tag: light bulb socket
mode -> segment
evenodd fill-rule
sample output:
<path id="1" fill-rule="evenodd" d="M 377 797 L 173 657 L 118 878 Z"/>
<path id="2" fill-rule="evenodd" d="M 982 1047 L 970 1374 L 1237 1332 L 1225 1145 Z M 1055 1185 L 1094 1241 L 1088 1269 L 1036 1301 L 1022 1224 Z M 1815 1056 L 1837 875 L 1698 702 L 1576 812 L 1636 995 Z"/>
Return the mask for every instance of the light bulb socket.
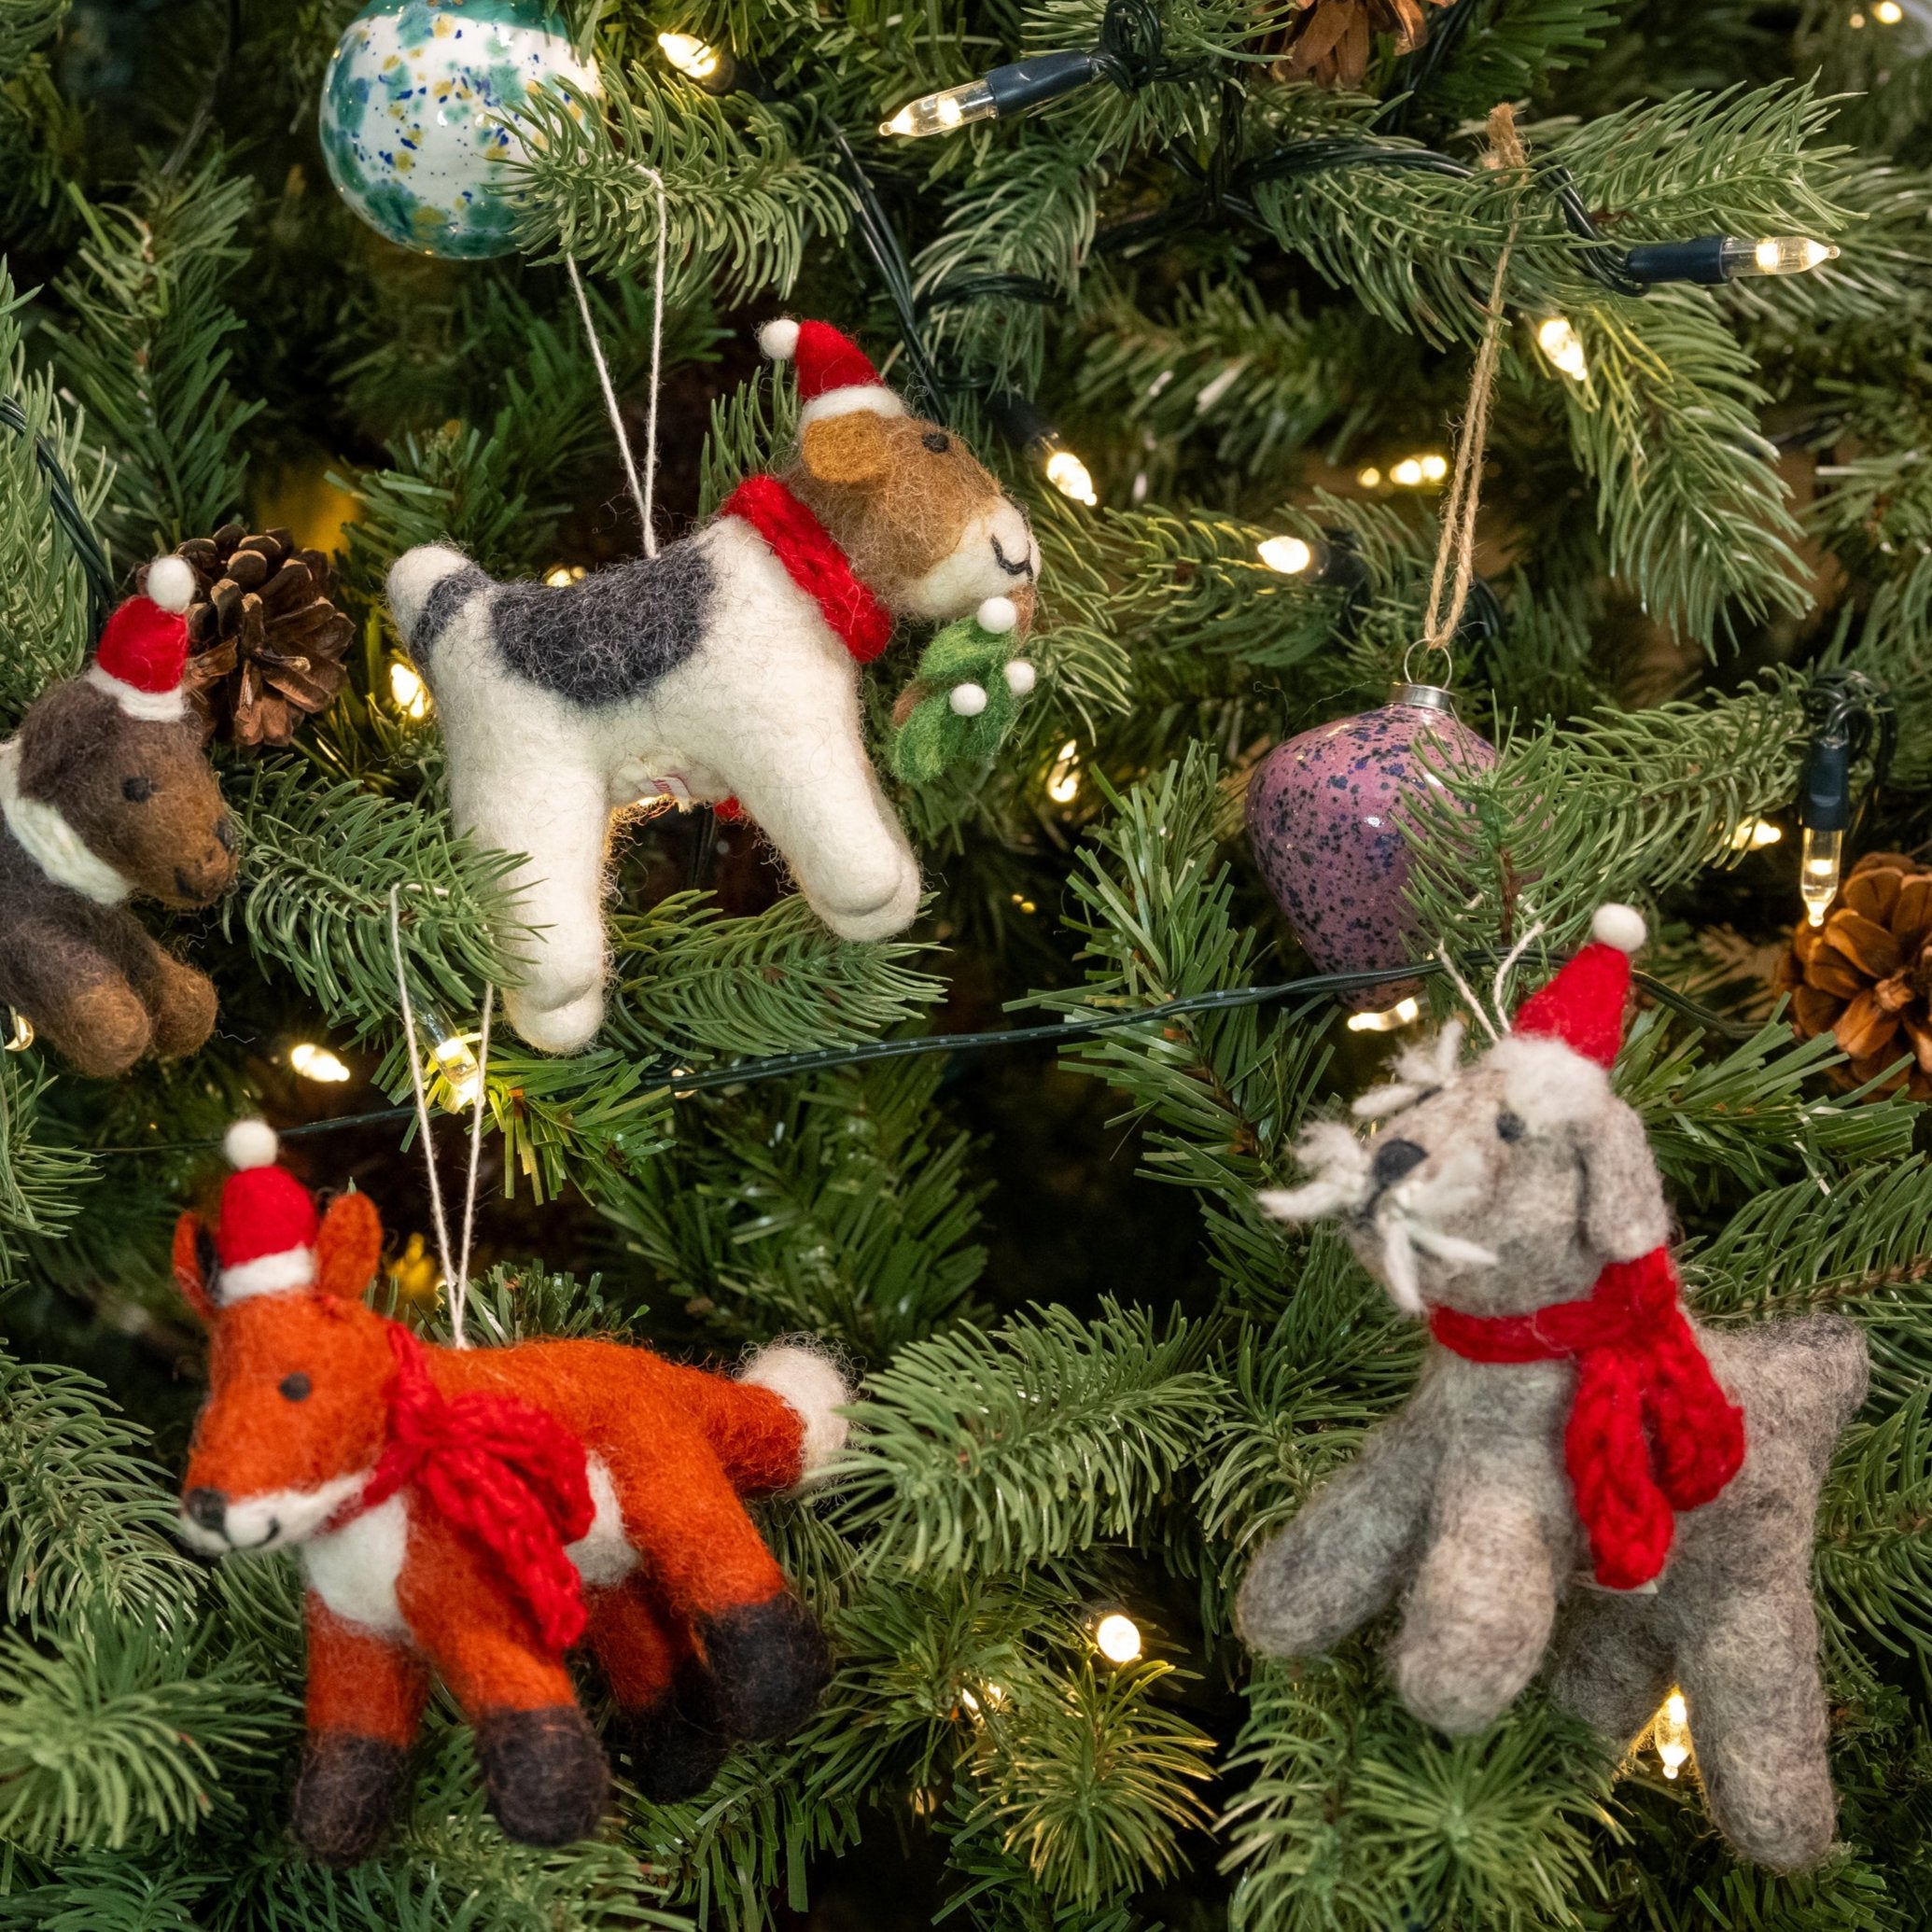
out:
<path id="1" fill-rule="evenodd" d="M 1622 260 L 1622 269 L 1635 281 L 1646 285 L 1678 281 L 1715 286 L 1729 280 L 1725 258 L 1728 237 L 1714 235 L 1678 241 L 1640 245 L 1630 249 Z"/>
<path id="2" fill-rule="evenodd" d="M 995 118 L 1004 118 L 1055 100 L 1101 77 L 1105 64 L 1096 52 L 1069 50 L 1035 56 L 998 67 L 984 76 L 984 82 L 991 97 Z"/>
<path id="3" fill-rule="evenodd" d="M 1831 732 L 1812 740 L 1799 786 L 1799 821 L 1801 828 L 1813 831 L 1844 831 L 1852 820 L 1851 778 L 1852 751 L 1848 735 Z"/>
<path id="4" fill-rule="evenodd" d="M 1030 399 L 1013 391 L 998 391 L 987 397 L 985 406 L 988 419 L 999 433 L 1014 446 L 1031 455 L 1059 447 L 1058 432 L 1050 418 Z"/>

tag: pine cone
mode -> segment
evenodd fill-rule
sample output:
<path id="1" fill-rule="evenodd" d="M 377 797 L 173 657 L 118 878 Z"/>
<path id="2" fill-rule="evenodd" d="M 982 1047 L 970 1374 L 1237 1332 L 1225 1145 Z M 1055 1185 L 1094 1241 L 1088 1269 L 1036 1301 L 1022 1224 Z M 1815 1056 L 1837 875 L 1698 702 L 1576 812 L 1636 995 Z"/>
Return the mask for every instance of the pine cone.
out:
<path id="1" fill-rule="evenodd" d="M 190 651 L 184 688 L 202 719 L 206 738 L 220 734 L 245 749 L 288 745 L 301 715 L 318 713 L 329 705 L 347 679 L 343 659 L 355 632 L 350 620 L 329 601 L 334 570 L 319 551 L 296 551 L 291 532 L 279 528 L 256 536 L 231 523 L 207 539 L 190 539 L 176 551 L 195 571 L 198 593 L 187 614 Z"/>
<path id="2" fill-rule="evenodd" d="M 1880 1089 L 1889 1094 L 1902 1087 L 1915 1099 L 1932 1099 L 1932 869 L 1897 853 L 1873 853 L 1861 859 L 1844 881 L 1821 928 L 1800 922 L 1772 980 L 1779 990 L 1790 992 L 1794 1028 L 1801 1040 L 1830 1032 L 1851 1064 L 1832 1070 L 1835 1083 L 1847 1089 L 1866 1084 L 1908 1053 L 1917 1061 Z"/>
<path id="3" fill-rule="evenodd" d="M 1359 88 L 1365 75 L 1375 34 L 1393 35 L 1397 54 L 1411 53 L 1423 45 L 1428 35 L 1423 6 L 1448 6 L 1452 0 L 1300 0 L 1295 17 L 1262 40 L 1259 50 L 1278 54 L 1268 72 L 1281 81 L 1308 77 L 1325 88 L 1345 91 Z"/>

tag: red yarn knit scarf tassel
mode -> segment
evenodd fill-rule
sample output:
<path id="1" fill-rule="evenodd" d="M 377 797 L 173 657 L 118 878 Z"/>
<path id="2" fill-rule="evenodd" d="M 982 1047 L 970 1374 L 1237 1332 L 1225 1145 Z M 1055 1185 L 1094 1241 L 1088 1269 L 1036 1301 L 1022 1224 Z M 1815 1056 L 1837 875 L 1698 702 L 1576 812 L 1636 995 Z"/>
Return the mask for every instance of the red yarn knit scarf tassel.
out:
<path id="1" fill-rule="evenodd" d="M 1565 1436 L 1566 1463 L 1578 1513 L 1589 1538 L 1596 1579 L 1609 1589 L 1634 1589 L 1659 1575 L 1670 1553 L 1676 1512 L 1698 1507 L 1718 1495 L 1742 1466 L 1745 1447 L 1743 1412 L 1723 1395 L 1680 1304 L 1678 1278 L 1666 1248 L 1660 1247 L 1633 1261 L 1607 1265 L 1589 1298 L 1553 1305 L 1525 1316 L 1479 1318 L 1441 1307 L 1431 1310 L 1432 1332 L 1442 1345 L 1474 1362 L 1519 1364 L 1575 1357 L 1578 1374 Z"/>
<path id="2" fill-rule="evenodd" d="M 564 1549 L 589 1533 L 595 1513 L 583 1445 L 546 1411 L 512 1396 L 475 1392 L 447 1400 L 431 1381 L 424 1344 L 399 1323 L 388 1324 L 388 1338 L 397 1367 L 390 1396 L 387 1441 L 360 1505 L 370 1509 L 412 1485 L 428 1507 L 492 1559 L 511 1594 L 528 1611 L 545 1645 L 561 1654 L 582 1637 L 586 1620 L 579 1574 Z"/>
<path id="3" fill-rule="evenodd" d="M 756 473 L 743 482 L 721 508 L 719 515 L 742 518 L 759 533 L 795 583 L 815 600 L 827 623 L 859 663 L 869 663 L 881 655 L 890 639 L 893 620 L 873 593 L 854 573 L 847 560 L 814 512 L 775 476 Z"/>

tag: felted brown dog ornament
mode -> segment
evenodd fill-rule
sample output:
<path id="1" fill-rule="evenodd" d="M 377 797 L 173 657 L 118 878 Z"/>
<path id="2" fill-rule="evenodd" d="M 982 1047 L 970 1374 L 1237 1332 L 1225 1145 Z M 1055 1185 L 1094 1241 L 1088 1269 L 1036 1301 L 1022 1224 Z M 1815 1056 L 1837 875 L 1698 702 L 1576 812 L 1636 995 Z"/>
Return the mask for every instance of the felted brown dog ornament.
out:
<path id="1" fill-rule="evenodd" d="M 1538 1671 L 1556 1633 L 1556 1694 L 1620 1743 L 1636 1735 L 1674 1683 L 1682 1688 L 1711 1816 L 1741 1854 L 1784 1870 L 1813 1864 L 1829 1847 L 1835 1821 L 1810 1572 L 1817 1498 L 1835 1437 L 1863 1399 L 1869 1368 L 1860 1332 L 1830 1314 L 1739 1330 L 1701 1330 L 1681 1302 L 1661 1183 L 1637 1114 L 1609 1088 L 1642 919 L 1628 907 L 1604 906 L 1590 943 L 1518 1012 L 1514 1027 L 1470 1066 L 1459 1066 L 1460 1027 L 1399 1062 L 1400 1083 L 1364 1095 L 1354 1112 L 1375 1125 L 1365 1140 L 1337 1122 L 1310 1127 L 1298 1152 L 1317 1177 L 1299 1190 L 1261 1196 L 1266 1211 L 1289 1223 L 1330 1215 L 1402 1308 L 1427 1319 L 1433 1343 L 1415 1395 L 1260 1553 L 1241 1589 L 1237 1618 L 1250 1646 L 1272 1657 L 1320 1654 L 1402 1596 L 1391 1663 L 1402 1698 L 1420 1717 L 1454 1736 L 1486 1729 Z"/>
<path id="2" fill-rule="evenodd" d="M 186 610 L 195 581 L 186 563 L 169 556 L 148 566 L 146 594 L 128 598 L 110 617 L 90 667 L 37 697 L 0 756 L 0 996 L 82 1072 L 117 1076 L 149 1051 L 171 1057 L 191 1053 L 206 1042 L 217 1011 L 213 984 L 155 943 L 125 903 L 137 893 L 177 908 L 206 906 L 235 878 L 234 831 L 180 688 L 187 652 Z"/>
<path id="3" fill-rule="evenodd" d="M 208 1399 L 197 1425 L 184 1487 L 180 1533 L 205 1553 L 299 1551 L 306 1582 L 308 1737 L 293 1799 L 295 1837 L 319 1861 L 346 1866 L 371 1855 L 407 1791 L 408 1757 L 435 1673 L 469 1720 L 491 1809 L 511 1839 L 553 1847 L 593 1832 L 609 1802 L 607 1760 L 578 1701 L 566 1654 L 581 1644 L 595 1658 L 618 1707 L 641 1794 L 665 1803 L 702 1792 L 736 1742 L 782 1735 L 808 1715 L 831 1670 L 824 1637 L 784 1577 L 740 1499 L 805 1483 L 844 1443 L 847 1387 L 833 1364 L 805 1346 L 772 1344 L 728 1379 L 605 1339 L 544 1340 L 473 1350 L 430 1347 L 362 1300 L 382 1252 L 382 1226 L 367 1196 L 340 1196 L 320 1218 L 307 1191 L 275 1162 L 276 1137 L 261 1121 L 233 1127 L 218 1227 L 184 1214 L 175 1235 L 175 1276 L 211 1334 Z"/>
<path id="4" fill-rule="evenodd" d="M 431 688 L 445 735 L 455 823 L 483 845 L 526 856 L 511 879 L 520 897 L 519 928 L 502 937 L 523 959 L 522 984 L 505 989 L 508 1016 L 531 1045 L 562 1053 L 583 1047 L 601 1025 L 606 962 L 603 902 L 610 815 L 652 794 L 716 804 L 735 797 L 782 854 L 806 900 L 835 934 L 857 941 L 888 937 L 912 921 L 920 893 L 919 868 L 866 755 L 859 700 L 859 667 L 886 650 L 896 613 L 948 621 L 998 597 L 1012 600 L 1022 635 L 1031 617 L 1039 555 L 1024 514 L 951 431 L 912 416 L 856 344 L 825 323 L 778 320 L 761 332 L 766 354 L 796 362 L 802 405 L 797 461 L 781 473 L 749 477 L 707 527 L 656 553 L 561 586 L 495 583 L 456 551 L 431 545 L 403 554 L 387 580 L 391 609 Z"/>

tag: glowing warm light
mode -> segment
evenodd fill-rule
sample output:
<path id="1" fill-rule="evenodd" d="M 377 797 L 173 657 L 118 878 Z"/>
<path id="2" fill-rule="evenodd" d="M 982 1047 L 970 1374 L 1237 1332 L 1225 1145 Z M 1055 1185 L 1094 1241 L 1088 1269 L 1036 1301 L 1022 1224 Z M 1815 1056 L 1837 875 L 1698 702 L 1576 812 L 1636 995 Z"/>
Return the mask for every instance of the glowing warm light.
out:
<path id="1" fill-rule="evenodd" d="M 32 1045 L 35 1037 L 34 1024 L 23 1015 L 9 1007 L 10 1029 L 5 1043 L 5 1051 L 21 1053 Z"/>
<path id="2" fill-rule="evenodd" d="M 1379 487 L 1382 481 L 1382 474 L 1379 469 L 1374 466 L 1368 466 L 1358 471 L 1357 482 L 1361 487 L 1371 489 Z"/>
<path id="3" fill-rule="evenodd" d="M 1095 1630 L 1094 1642 L 1101 1656 L 1113 1664 L 1124 1665 L 1133 1661 L 1142 1654 L 1142 1638 L 1138 1625 L 1126 1614 L 1113 1613 L 1101 1617 Z"/>
<path id="4" fill-rule="evenodd" d="M 585 567 L 579 565 L 559 565 L 553 567 L 545 573 L 543 581 L 547 586 L 560 588 L 582 581 L 588 575 Z"/>
<path id="5" fill-rule="evenodd" d="M 432 1050 L 432 1059 L 449 1085 L 451 1105 L 459 1112 L 474 1105 L 480 1089 L 480 1068 L 474 1054 L 467 1042 L 459 1036 L 449 1034 L 438 1040 Z"/>
<path id="6" fill-rule="evenodd" d="M 1844 833 L 1841 830 L 1826 830 L 1805 827 L 1801 837 L 1799 890 L 1812 928 L 1821 927 L 1840 887 Z"/>
<path id="7" fill-rule="evenodd" d="M 1090 473 L 1082 460 L 1071 451 L 1057 448 L 1049 455 L 1045 469 L 1047 480 L 1065 496 L 1089 508 L 1097 506 L 1098 497 Z"/>
<path id="8" fill-rule="evenodd" d="M 1652 1737 L 1666 1779 L 1674 1780 L 1690 1757 L 1692 1748 L 1686 1701 L 1681 1691 L 1673 1688 L 1652 1724 Z"/>
<path id="9" fill-rule="evenodd" d="M 965 124 L 995 117 L 999 110 L 988 83 L 983 78 L 917 99 L 879 124 L 880 135 L 914 138 L 951 132 Z"/>
<path id="10" fill-rule="evenodd" d="M 1404 999 L 1389 1009 L 1379 1011 L 1358 1013 L 1351 1015 L 1347 1022 L 1349 1030 L 1382 1032 L 1391 1031 L 1413 1023 L 1420 1017 L 1421 1009 L 1418 999 L 1411 997 Z"/>
<path id="11" fill-rule="evenodd" d="M 413 721 L 421 721 L 429 710 L 430 699 L 427 685 L 413 666 L 399 659 L 392 661 L 390 667 L 390 686 L 393 698 L 404 715 Z"/>
<path id="12" fill-rule="evenodd" d="M 1314 553 L 1311 546 L 1302 539 L 1292 536 L 1276 536 L 1264 539 L 1258 546 L 1259 559 L 1270 569 L 1283 575 L 1298 575 L 1307 571 L 1313 561 Z"/>
<path id="13" fill-rule="evenodd" d="M 939 1793 L 931 1787 L 920 1786 L 916 1788 L 909 1794 L 908 1804 L 914 1815 L 921 1818 L 931 1816 L 936 1812 L 939 1802 Z"/>
<path id="14" fill-rule="evenodd" d="M 1775 822 L 1761 819 L 1751 819 L 1740 822 L 1733 830 L 1730 840 L 1730 848 L 1735 851 L 1762 848 L 1780 842 L 1784 835 L 1783 828 Z"/>
<path id="15" fill-rule="evenodd" d="M 1059 749 L 1047 779 L 1046 791 L 1050 800 L 1060 805 L 1070 804 L 1077 797 L 1081 784 L 1077 741 L 1068 740 Z"/>
<path id="16" fill-rule="evenodd" d="M 1720 245 L 1719 269 L 1728 277 L 1772 276 L 1807 273 L 1839 257 L 1838 247 L 1803 237 L 1772 237 L 1751 241 L 1727 237 Z"/>
<path id="17" fill-rule="evenodd" d="M 340 1084 L 348 1082 L 352 1077 L 351 1070 L 342 1059 L 327 1047 L 304 1041 L 289 1048 L 288 1060 L 294 1071 L 302 1078 L 321 1084 Z"/>
<path id="18" fill-rule="evenodd" d="M 1879 0 L 1872 9 L 1872 17 L 1883 25 L 1897 25 L 1903 20 L 1903 8 L 1897 0 Z"/>
<path id="19" fill-rule="evenodd" d="M 1400 460 L 1390 469 L 1390 481 L 1402 487 L 1415 487 L 1420 485 L 1423 480 L 1422 465 L 1419 458 L 1410 457 Z"/>
<path id="20" fill-rule="evenodd" d="M 704 81 L 716 77 L 722 58 L 718 49 L 691 35 L 666 32 L 657 35 L 657 43 L 668 63 L 692 80 Z"/>
<path id="21" fill-rule="evenodd" d="M 1537 327 L 1536 339 L 1545 355 L 1561 373 L 1578 383 L 1587 380 L 1589 372 L 1587 357 L 1581 340 L 1567 316 L 1552 315 L 1545 318 Z"/>
<path id="22" fill-rule="evenodd" d="M 1435 483 L 1444 481 L 1448 475 L 1449 466 L 1447 458 L 1439 454 L 1426 454 L 1419 459 L 1422 477 L 1425 482 Z"/>

